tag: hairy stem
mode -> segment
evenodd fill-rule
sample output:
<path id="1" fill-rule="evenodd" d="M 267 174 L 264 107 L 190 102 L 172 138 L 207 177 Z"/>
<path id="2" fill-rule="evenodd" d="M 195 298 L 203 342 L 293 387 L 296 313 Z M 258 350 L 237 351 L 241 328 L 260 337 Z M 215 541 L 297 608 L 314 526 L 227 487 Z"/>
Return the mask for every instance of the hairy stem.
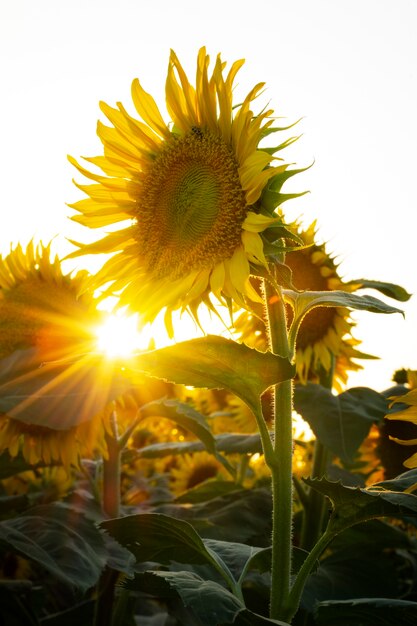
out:
<path id="1" fill-rule="evenodd" d="M 293 503 L 292 480 L 292 454 L 293 450 L 292 431 L 292 381 L 286 381 L 277 385 L 274 390 L 275 408 L 274 433 L 274 452 L 273 459 L 269 461 L 272 477 L 273 514 L 272 525 L 272 553 L 270 615 L 271 619 L 282 619 L 287 612 L 290 590 L 291 563 L 292 553 L 292 525 Z M 285 307 L 280 290 L 275 290 L 266 282 L 265 292 L 271 348 L 274 353 L 284 357 L 289 355 Z"/>

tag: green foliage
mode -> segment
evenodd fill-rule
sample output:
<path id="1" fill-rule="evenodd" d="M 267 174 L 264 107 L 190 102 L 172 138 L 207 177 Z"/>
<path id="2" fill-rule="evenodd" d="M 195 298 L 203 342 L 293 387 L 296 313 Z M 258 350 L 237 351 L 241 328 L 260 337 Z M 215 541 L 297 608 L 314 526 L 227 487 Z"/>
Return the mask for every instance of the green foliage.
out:
<path id="1" fill-rule="evenodd" d="M 332 482 L 324 478 L 319 479 L 305 479 L 306 484 L 329 498 L 333 507 L 333 512 L 329 522 L 329 531 L 334 535 L 355 524 L 376 518 L 383 517 L 403 518 L 408 516 L 413 517 L 417 516 L 417 496 L 409 493 L 403 493 L 402 491 L 386 490 L 377 483 L 369 488 L 346 487 L 339 482 Z M 395 481 L 391 481 L 391 486 L 395 488 Z"/>
<path id="2" fill-rule="evenodd" d="M 237 395 L 255 411 L 259 412 L 259 396 L 271 386 L 291 378 L 295 373 L 294 367 L 288 359 L 267 352 L 263 353 L 249 347 L 221 337 L 209 335 L 203 338 L 195 339 L 143 354 L 137 357 L 136 367 L 142 372 L 175 383 L 213 389 L 226 389 Z"/>
<path id="3" fill-rule="evenodd" d="M 365 388 L 352 388 L 336 396 L 328 389 L 320 385 L 309 383 L 305 385 L 297 385 L 295 389 L 294 402 L 294 407 L 310 425 L 313 431 L 320 441 L 339 458 L 348 464 L 353 461 L 359 447 L 367 435 L 372 424 L 382 421 L 389 409 L 389 402 L 383 395 L 371 389 Z"/>
<path id="4" fill-rule="evenodd" d="M 18 554 L 31 560 L 46 570 L 63 583 L 82 592 L 86 591 L 95 585 L 106 563 L 107 558 L 102 537 L 95 525 L 82 515 L 63 505 L 58 503 L 51 505 L 44 505 L 33 508 L 16 518 L 0 521 L 0 540 L 3 546 L 13 550 Z"/>

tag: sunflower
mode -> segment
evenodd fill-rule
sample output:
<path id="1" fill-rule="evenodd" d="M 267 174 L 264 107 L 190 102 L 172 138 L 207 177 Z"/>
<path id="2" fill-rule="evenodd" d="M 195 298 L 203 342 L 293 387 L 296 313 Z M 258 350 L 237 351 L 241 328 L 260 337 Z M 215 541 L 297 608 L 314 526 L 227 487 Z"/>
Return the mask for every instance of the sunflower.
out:
<path id="1" fill-rule="evenodd" d="M 230 478 L 221 463 L 214 457 L 206 452 L 195 452 L 197 453 L 179 455 L 175 458 L 175 462 L 170 464 L 168 468 L 169 469 L 170 489 L 174 494 L 179 495 L 193 488 L 210 479 Z"/>
<path id="2" fill-rule="evenodd" d="M 85 290 L 87 277 L 84 271 L 73 276 L 63 274 L 58 257 L 51 260 L 50 245 L 35 247 L 31 242 L 25 250 L 19 245 L 4 258 L 0 256 L 0 358 L 7 358 L 15 352 L 28 350 L 35 351 L 34 369 L 46 362 L 69 359 L 91 350 L 95 344 L 95 329 L 102 315 L 97 309 L 93 297 Z M 70 428 L 63 428 L 62 423 L 56 426 L 30 423 L 2 413 L 0 417 L 0 453 L 8 450 L 13 458 L 21 451 L 26 461 L 33 465 L 41 462 L 47 464 L 63 463 L 66 467 L 76 463 L 80 452 L 104 445 L 101 418 L 93 419 Z M 59 406 L 55 412 L 59 413 Z"/>
<path id="3" fill-rule="evenodd" d="M 351 318 L 349 309 L 341 307 L 320 307 L 312 310 L 304 318 L 297 336 L 296 365 L 297 379 L 304 384 L 308 380 L 317 380 L 320 372 L 330 373 L 335 359 L 334 383 L 335 389 L 340 389 L 347 383 L 348 371 L 358 371 L 363 367 L 352 359 L 361 358 L 374 358 L 357 350 L 356 347 L 360 342 L 351 335 L 355 324 Z M 303 240 L 305 246 L 288 254 L 285 260 L 286 265 L 291 269 L 293 285 L 299 290 L 325 291 L 332 290 L 354 291 L 359 285 L 344 283 L 338 272 L 338 267 L 334 259 L 327 253 L 325 244 L 316 243 L 317 234 L 316 223 L 314 221 L 306 230 L 297 224 L 293 225 L 294 232 Z M 267 342 L 263 310 L 255 304 L 252 312 L 245 311 L 236 319 L 235 327 L 242 341 L 258 349 L 266 350 Z M 292 322 L 292 309 L 287 306 L 288 325 Z"/>
<path id="4" fill-rule="evenodd" d="M 70 205 L 79 213 L 71 219 L 91 228 L 121 225 L 93 244 L 78 244 L 80 249 L 71 254 L 112 253 L 96 277 L 96 285 L 109 285 L 108 292 L 119 293 L 121 304 L 141 312 L 144 322 L 152 321 L 161 309 L 166 308 L 166 323 L 168 328 L 172 310 L 186 309 L 195 315 L 201 301 L 212 307 L 210 293 L 222 302 L 234 300 L 243 306 L 247 299 L 259 302 L 259 296 L 251 284 L 250 275 L 260 268 L 264 271 L 267 264 L 264 247 L 266 231 L 282 225 L 282 219 L 275 214 L 271 205 L 271 192 L 263 206 L 263 192 L 268 190 L 274 180 L 272 196 L 282 201 L 279 191 L 284 181 L 299 170 L 288 170 L 288 164 L 276 164 L 274 153 L 292 142 L 294 138 L 289 139 L 276 148 L 264 149 L 259 147 L 260 141 L 272 132 L 283 129 L 272 128 L 272 110 L 266 108 L 255 116 L 251 109 L 252 101 L 261 93 L 264 83 L 257 84 L 239 104 L 234 104 L 232 96 L 234 79 L 244 60 L 236 61 L 225 75 L 225 64 L 218 55 L 211 75 L 205 48 L 200 48 L 197 60 L 196 87 L 191 85 L 175 53 L 171 51 L 166 82 L 166 105 L 171 121 L 166 123 L 152 96 L 144 90 L 136 78 L 132 85 L 133 103 L 141 119 L 133 118 L 119 102 L 116 109 L 101 102 L 101 109 L 111 123 L 110 127 L 99 122 L 97 133 L 104 146 L 104 156 L 84 159 L 101 170 L 105 175 L 89 172 L 70 156 L 70 161 L 82 175 L 94 181 L 91 185 L 76 185 L 90 197 Z"/>

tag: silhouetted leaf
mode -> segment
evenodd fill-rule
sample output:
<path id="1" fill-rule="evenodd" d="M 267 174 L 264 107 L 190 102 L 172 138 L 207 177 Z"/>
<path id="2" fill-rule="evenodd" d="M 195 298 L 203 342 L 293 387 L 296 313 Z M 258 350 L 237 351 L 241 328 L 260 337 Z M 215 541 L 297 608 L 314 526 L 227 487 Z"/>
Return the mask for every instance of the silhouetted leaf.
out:
<path id="1" fill-rule="evenodd" d="M 305 385 L 296 385 L 294 399 L 294 407 L 310 425 L 317 438 L 328 448 L 345 462 L 352 462 L 359 447 L 367 435 L 372 424 L 383 419 L 388 411 L 388 401 L 383 395 L 371 389 L 359 387 L 350 389 L 336 396 L 328 389 L 318 384 L 309 383 Z"/>

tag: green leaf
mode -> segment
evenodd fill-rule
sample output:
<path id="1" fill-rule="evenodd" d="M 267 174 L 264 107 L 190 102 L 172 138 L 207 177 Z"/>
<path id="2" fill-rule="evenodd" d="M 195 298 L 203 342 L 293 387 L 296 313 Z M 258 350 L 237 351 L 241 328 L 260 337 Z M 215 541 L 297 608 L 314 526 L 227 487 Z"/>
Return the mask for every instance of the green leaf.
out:
<path id="1" fill-rule="evenodd" d="M 417 484 L 417 469 L 412 469 L 401 474 L 394 479 L 382 481 L 378 483 L 378 488 L 390 491 L 402 492 L 409 489 Z"/>
<path id="2" fill-rule="evenodd" d="M 316 614 L 317 618 L 317 626 L 351 626 L 354 624 L 358 626 L 392 626 L 415 626 L 417 619 L 417 603 L 409 601 L 403 600 L 380 598 L 367 598 L 365 599 L 353 599 L 342 601 L 335 601 L 323 602 L 318 605 Z"/>
<path id="3" fill-rule="evenodd" d="M 417 517 L 417 496 L 406 493 L 382 490 L 378 483 L 368 488 L 358 488 L 345 486 L 340 483 L 332 482 L 324 478 L 314 479 L 303 479 L 310 487 L 328 497 L 331 501 L 334 509 L 329 522 L 329 531 L 335 534 L 357 523 L 380 517 L 386 517 L 403 518 L 408 516 Z"/>
<path id="4" fill-rule="evenodd" d="M 227 566 L 236 580 L 238 580 L 243 570 L 251 559 L 258 553 L 263 551 L 264 549 L 259 547 L 251 546 L 241 543 L 227 541 L 223 541 L 215 539 L 204 539 L 204 542 L 207 548 L 216 553 Z"/>
<path id="5" fill-rule="evenodd" d="M 364 310 L 376 313 L 399 313 L 403 314 L 403 311 L 384 302 L 372 296 L 354 294 L 343 291 L 316 291 L 296 292 L 285 289 L 284 294 L 286 299 L 293 307 L 297 318 L 304 315 L 309 311 L 317 307 L 344 307 L 356 310 Z"/>
<path id="6" fill-rule="evenodd" d="M 312 612 L 319 601 L 344 600 L 354 598 L 387 597 L 398 597 L 407 585 L 406 579 L 401 580 L 400 568 L 407 570 L 411 564 L 405 555 L 394 555 L 388 551 L 372 550 L 372 544 L 368 548 L 362 547 L 362 553 L 345 551 L 332 553 L 321 562 L 317 571 L 308 578 L 302 597 L 302 607 Z"/>
<path id="7" fill-rule="evenodd" d="M 346 463 L 352 462 L 359 447 L 367 435 L 372 424 L 383 419 L 388 411 L 388 401 L 383 395 L 371 389 L 358 387 L 350 389 L 337 396 L 333 395 L 331 391 L 321 385 L 309 383 L 305 385 L 299 385 L 295 386 L 294 407 L 310 425 L 317 438 L 329 449 Z"/>
<path id="8" fill-rule="evenodd" d="M 95 354 L 85 355 L 75 360 L 43 363 L 36 348 L 14 352 L 8 357 L 0 360 L 0 411 L 17 420 L 57 430 L 67 430 L 81 423 L 89 420 L 101 411 L 113 400 L 131 388 L 131 384 L 122 373 L 121 367 L 111 366 L 103 356 Z"/>
<path id="9" fill-rule="evenodd" d="M 199 621 L 203 626 L 212 626 L 225 623 L 232 623 L 237 612 L 244 608 L 242 602 L 235 596 L 216 582 L 209 580 L 204 580 L 195 573 L 187 571 L 151 571 L 141 577 L 137 577 L 140 587 L 148 593 L 154 594 L 160 597 L 172 597 L 173 592 L 179 595 L 184 606 L 188 608 L 195 615 Z M 128 587 L 132 587 L 135 583 L 130 583 Z"/>
<path id="10" fill-rule="evenodd" d="M 227 433 L 214 436 L 216 451 L 232 454 L 249 454 L 262 453 L 262 446 L 259 434 L 231 434 Z M 152 444 L 138 450 L 138 454 L 144 458 L 158 458 L 170 455 L 190 453 L 204 450 L 205 446 L 199 441 L 190 441 L 188 442 L 168 442 L 156 444 Z"/>
<path id="11" fill-rule="evenodd" d="M 216 450 L 215 440 L 211 432 L 204 416 L 188 404 L 180 402 L 174 399 L 161 399 L 150 403 L 141 408 L 141 417 L 158 416 L 167 418 L 189 431 L 199 438 L 203 443 L 205 449 L 215 454 Z"/>
<path id="12" fill-rule="evenodd" d="M 209 336 L 184 342 L 155 351 L 144 353 L 137 357 L 136 366 L 143 373 L 175 383 L 214 389 L 224 388 L 235 394 L 248 404 L 255 412 L 259 412 L 259 396 L 271 386 L 293 377 L 295 373 L 294 367 L 287 358 L 280 357 L 269 352 L 264 353 L 227 339 L 216 336 Z"/>
<path id="13" fill-rule="evenodd" d="M 94 524 L 81 515 L 63 505 L 56 503 L 52 505 L 44 505 L 33 508 L 24 515 L 0 522 L 0 541 L 21 555 L 36 562 L 60 581 L 83 592 L 88 590 L 96 584 L 105 565 L 107 557 L 102 536 Z"/>
<path id="14" fill-rule="evenodd" d="M 369 288 L 377 290 L 381 292 L 382 294 L 392 298 L 398 301 L 404 302 L 409 300 L 411 296 L 404 288 L 396 284 L 365 279 L 359 279 L 355 280 L 352 280 L 345 284 L 350 285 L 356 285 L 360 288 Z"/>
<path id="15" fill-rule="evenodd" d="M 126 547 L 135 555 L 139 562 L 154 561 L 165 564 L 175 561 L 182 563 L 209 563 L 217 567 L 218 563 L 211 552 L 206 548 L 202 539 L 188 522 L 158 513 L 146 513 L 105 521 L 99 524 L 122 545 Z"/>
<path id="16" fill-rule="evenodd" d="M 198 529 L 200 534 L 204 537 L 250 544 L 264 547 L 270 544 L 272 506 L 270 489 L 264 488 L 253 488 L 248 490 L 244 489 L 220 496 L 204 503 L 196 504 L 192 507 L 185 507 L 172 504 L 166 504 L 155 507 L 154 511 L 191 521 L 194 527 Z"/>

